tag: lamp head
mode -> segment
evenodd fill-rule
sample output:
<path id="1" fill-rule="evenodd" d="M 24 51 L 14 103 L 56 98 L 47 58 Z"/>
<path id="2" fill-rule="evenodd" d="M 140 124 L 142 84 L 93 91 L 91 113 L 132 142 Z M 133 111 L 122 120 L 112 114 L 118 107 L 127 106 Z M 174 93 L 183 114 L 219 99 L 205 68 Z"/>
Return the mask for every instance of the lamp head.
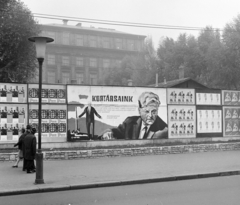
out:
<path id="1" fill-rule="evenodd" d="M 39 36 L 35 36 L 37 37 L 32 37 L 28 38 L 29 41 L 34 42 L 35 42 L 36 48 L 36 54 L 38 59 L 41 58 L 43 58 L 43 60 L 45 56 L 46 44 L 47 43 L 49 43 L 54 41 L 54 39 L 47 37 Z"/>

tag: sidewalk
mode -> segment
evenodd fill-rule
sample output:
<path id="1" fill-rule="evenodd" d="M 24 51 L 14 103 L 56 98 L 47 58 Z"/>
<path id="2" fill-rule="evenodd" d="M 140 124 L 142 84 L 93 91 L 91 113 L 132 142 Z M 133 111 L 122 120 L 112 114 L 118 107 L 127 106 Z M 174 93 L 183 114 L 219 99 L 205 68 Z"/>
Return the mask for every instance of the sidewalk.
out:
<path id="1" fill-rule="evenodd" d="M 74 189 L 89 188 L 104 186 L 111 186 L 129 184 L 142 183 L 158 181 L 168 181 L 193 178 L 226 175 L 240 174 L 240 151 L 227 151 L 223 152 L 211 152 L 187 154 L 175 154 L 128 157 L 101 158 L 91 159 L 44 161 L 44 172 L 43 176 L 45 184 L 35 185 L 35 174 L 28 174 L 22 171 L 22 162 L 20 162 L 18 168 L 12 168 L 13 162 L 0 162 L 0 171 L 1 175 L 0 182 L 0 196 L 15 194 L 21 194 L 43 192 Z"/>

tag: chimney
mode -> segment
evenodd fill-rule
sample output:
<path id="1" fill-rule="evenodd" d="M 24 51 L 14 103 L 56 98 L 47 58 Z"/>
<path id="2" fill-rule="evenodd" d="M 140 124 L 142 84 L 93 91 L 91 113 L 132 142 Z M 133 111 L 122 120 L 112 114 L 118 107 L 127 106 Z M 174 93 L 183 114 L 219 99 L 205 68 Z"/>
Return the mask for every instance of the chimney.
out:
<path id="1" fill-rule="evenodd" d="M 76 25 L 77 27 L 81 27 L 82 25 L 82 23 L 77 23 Z"/>
<path id="2" fill-rule="evenodd" d="M 164 84 L 167 84 L 166 78 L 164 76 Z"/>
<path id="3" fill-rule="evenodd" d="M 181 64 L 179 68 L 179 79 L 185 78 L 184 77 L 184 67 L 185 69 L 184 65 Z"/>
<path id="4" fill-rule="evenodd" d="M 64 19 L 62 20 L 64 25 L 67 25 L 68 21 L 67 19 Z"/>
<path id="5" fill-rule="evenodd" d="M 128 86 L 133 86 L 133 84 L 132 79 L 128 79 Z"/>

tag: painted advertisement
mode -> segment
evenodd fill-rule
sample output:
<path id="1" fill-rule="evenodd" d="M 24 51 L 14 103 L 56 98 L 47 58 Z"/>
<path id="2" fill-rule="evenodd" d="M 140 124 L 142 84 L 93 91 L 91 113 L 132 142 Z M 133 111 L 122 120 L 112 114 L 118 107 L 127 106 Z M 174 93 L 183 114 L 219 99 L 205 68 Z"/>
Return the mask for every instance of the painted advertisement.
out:
<path id="1" fill-rule="evenodd" d="M 221 133 L 222 131 L 222 110 L 218 110 L 200 109 L 202 110 L 197 110 L 197 133 Z"/>
<path id="2" fill-rule="evenodd" d="M 42 85 L 42 103 L 58 103 L 62 104 L 63 102 L 65 105 L 66 101 L 66 86 L 62 85 L 52 85 L 48 84 L 50 85 Z M 39 85 L 37 84 L 29 84 L 28 91 L 28 102 L 31 103 L 38 103 L 38 95 Z"/>
<path id="3" fill-rule="evenodd" d="M 94 139 L 104 139 L 100 137 L 105 135 L 106 130 L 112 131 L 112 139 L 141 139 L 140 129 L 142 125 L 142 119 L 139 112 L 139 107 L 141 107 L 141 111 L 145 111 L 141 103 L 143 98 L 157 102 L 158 102 L 158 106 L 154 113 L 157 119 L 155 123 L 163 124 L 167 126 L 167 117 L 166 94 L 166 89 L 156 88 L 126 87 L 94 86 L 85 86 L 67 85 L 68 101 L 68 134 L 72 137 L 77 137 L 85 139 L 90 139 L 92 135 Z M 92 118 L 92 123 L 90 128 L 88 122 Z M 144 96 L 139 102 L 139 97 L 144 95 Z M 91 106 L 90 111 L 88 111 L 89 103 Z M 129 127 L 128 121 L 129 122 L 133 124 Z M 120 124 L 121 130 L 118 129 Z M 129 133 L 134 132 L 134 135 Z M 150 132 L 148 136 L 150 139 Z M 92 117 L 90 116 L 93 111 Z M 93 125 L 95 129 L 92 129 Z M 88 130 L 88 129 L 90 130 L 90 135 Z M 151 136 L 153 138 L 153 132 Z"/>
<path id="4" fill-rule="evenodd" d="M 27 85 L 25 84 L 16 84 L 0 83 L 0 102 L 19 103 L 26 103 L 27 99 Z"/>
<path id="5" fill-rule="evenodd" d="M 59 142 L 66 141 L 67 125 L 67 110 L 66 105 L 53 105 L 49 104 L 47 105 L 42 105 L 42 121 L 41 126 L 42 134 L 41 134 L 43 143 L 44 142 Z M 29 107 L 29 124 L 36 128 L 38 131 L 38 105 L 36 104 L 30 104 Z M 36 133 L 35 136 L 38 136 L 38 133 Z"/>
<path id="6" fill-rule="evenodd" d="M 169 130 L 169 138 L 195 138 L 196 136 L 196 111 L 195 106 L 168 105 L 170 106 L 168 106 Z"/>
<path id="7" fill-rule="evenodd" d="M 188 105 L 195 104 L 195 91 L 194 89 L 190 89 L 174 88 L 168 88 L 167 91 L 168 104 L 175 104 Z"/>
<path id="8" fill-rule="evenodd" d="M 223 111 L 224 115 L 223 119 L 224 127 L 224 136 L 240 136 L 240 128 L 239 130 L 240 122 L 240 107 L 223 107 Z"/>
<path id="9" fill-rule="evenodd" d="M 1 129 L 0 136 L 0 141 L 17 141 L 19 137 L 20 133 L 20 130 L 25 127 L 26 127 L 28 117 L 27 119 L 27 115 L 28 113 L 27 110 L 27 105 L 25 104 L 0 104 L 0 111 L 1 109 L 0 118 L 0 125 Z"/>
<path id="10" fill-rule="evenodd" d="M 225 105 L 236 105 L 240 106 L 240 91 L 235 91 L 223 90 L 222 93 L 222 104 Z"/>

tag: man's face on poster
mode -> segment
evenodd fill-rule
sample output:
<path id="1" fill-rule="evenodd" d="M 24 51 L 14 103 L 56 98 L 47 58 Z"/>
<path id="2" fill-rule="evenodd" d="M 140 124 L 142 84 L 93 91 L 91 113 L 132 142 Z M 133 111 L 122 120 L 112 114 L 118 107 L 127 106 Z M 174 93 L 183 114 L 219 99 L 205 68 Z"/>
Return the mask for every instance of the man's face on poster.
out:
<path id="1" fill-rule="evenodd" d="M 142 108 L 139 108 L 139 113 L 144 123 L 144 124 L 148 125 L 152 125 L 155 121 L 158 115 L 158 106 L 153 104 L 146 106 Z"/>

